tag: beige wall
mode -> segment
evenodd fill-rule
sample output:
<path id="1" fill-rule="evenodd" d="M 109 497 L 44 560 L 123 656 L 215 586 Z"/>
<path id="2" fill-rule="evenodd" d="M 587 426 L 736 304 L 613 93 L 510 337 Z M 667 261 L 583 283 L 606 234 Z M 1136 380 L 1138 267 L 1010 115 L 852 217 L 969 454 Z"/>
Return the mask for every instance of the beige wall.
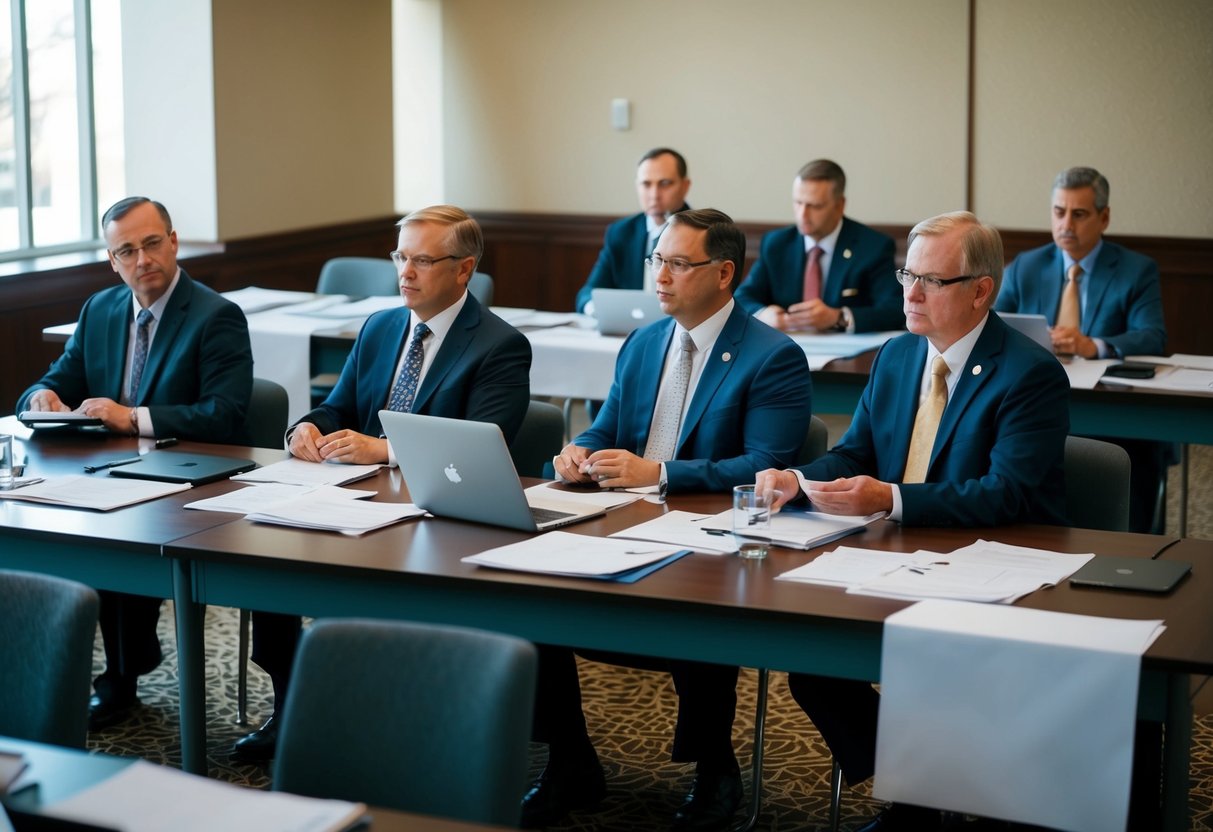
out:
<path id="1" fill-rule="evenodd" d="M 600 213 L 636 211 L 631 184 L 635 160 L 648 147 L 667 143 L 686 153 L 691 167 L 693 205 L 719 207 L 744 220 L 782 221 L 790 217 L 789 182 L 799 164 L 816 156 L 833 157 L 849 172 L 848 213 L 870 222 L 906 223 L 964 205 L 966 166 L 968 0 L 861 0 L 766 0 L 743 4 L 728 0 L 444 0 L 442 16 L 446 198 L 474 209 Z M 1006 228 L 1047 228 L 1048 185 L 1058 168 L 1075 163 L 1099 166 L 1113 184 L 1113 232 L 1213 237 L 1213 4 L 1205 0 L 1169 0 L 1148 6 L 1131 0 L 976 0 L 975 209 Z M 609 102 L 617 96 L 632 100 L 633 128 L 625 133 L 610 129 Z"/>
<path id="2" fill-rule="evenodd" d="M 1052 0 L 980 1 L 977 16 L 977 93 L 975 157 L 975 207 L 993 223 L 1016 228 L 1047 228 L 1051 177 L 1059 170 L 1075 164 L 1098 168 L 1111 181 L 1112 233 L 1213 237 L 1213 4 L 1206 0 L 1168 0 L 1150 4 L 1129 0 L 1088 0 L 1063 4 Z"/>
<path id="3" fill-rule="evenodd" d="M 214 57 L 214 119 L 219 238 L 228 239 L 386 215 L 393 212 L 391 39 L 390 0 L 365 0 L 337 3 L 327 0 L 212 0 Z"/>

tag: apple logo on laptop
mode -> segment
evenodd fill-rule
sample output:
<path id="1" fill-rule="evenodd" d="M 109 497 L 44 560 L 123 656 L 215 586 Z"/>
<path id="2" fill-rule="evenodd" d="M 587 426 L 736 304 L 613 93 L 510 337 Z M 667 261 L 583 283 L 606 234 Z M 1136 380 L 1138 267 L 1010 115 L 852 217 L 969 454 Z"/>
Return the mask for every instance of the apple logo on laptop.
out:
<path id="1" fill-rule="evenodd" d="M 450 482 L 455 483 L 460 483 L 462 479 L 453 463 L 444 468 L 444 473 Z"/>
<path id="2" fill-rule="evenodd" d="M 644 310 L 640 308 L 633 308 L 631 311 L 631 317 L 636 320 L 642 320 L 645 316 Z"/>

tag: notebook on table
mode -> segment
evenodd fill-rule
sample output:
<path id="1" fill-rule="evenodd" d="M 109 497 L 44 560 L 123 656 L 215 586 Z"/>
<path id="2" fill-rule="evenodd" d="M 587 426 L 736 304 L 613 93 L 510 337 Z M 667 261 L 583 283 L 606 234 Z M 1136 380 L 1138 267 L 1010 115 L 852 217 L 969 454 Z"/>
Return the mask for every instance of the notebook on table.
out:
<path id="1" fill-rule="evenodd" d="M 227 478 L 255 468 L 257 464 L 253 460 L 232 458 L 214 455 L 161 450 L 153 450 L 143 455 L 138 462 L 111 468 L 108 475 L 115 477 L 199 485 Z"/>
<path id="2" fill-rule="evenodd" d="M 606 513 L 604 508 L 563 502 L 524 492 L 500 428 L 496 424 L 382 410 L 379 415 L 413 503 L 434 515 L 527 531 L 545 531 Z"/>
<path id="3" fill-rule="evenodd" d="M 1075 586 L 1107 588 L 1159 593 L 1170 592 L 1191 570 L 1191 564 L 1186 562 L 1127 557 L 1096 555 L 1070 577 L 1070 583 Z"/>
<path id="4" fill-rule="evenodd" d="M 665 317 L 655 293 L 641 290 L 615 289 L 592 289 L 595 316 L 599 333 L 603 335 L 626 335 L 639 328 Z"/>

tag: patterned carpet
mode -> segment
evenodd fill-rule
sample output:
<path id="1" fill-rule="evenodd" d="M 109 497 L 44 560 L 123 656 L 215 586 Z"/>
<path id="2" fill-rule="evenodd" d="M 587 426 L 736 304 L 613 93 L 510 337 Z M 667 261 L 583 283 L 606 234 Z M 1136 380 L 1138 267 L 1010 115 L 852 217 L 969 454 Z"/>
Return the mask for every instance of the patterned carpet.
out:
<path id="1" fill-rule="evenodd" d="M 609 796 L 598 813 L 580 813 L 559 828 L 570 830 L 657 830 L 668 828 L 669 818 L 690 781 L 692 767 L 666 763 L 674 716 L 675 697 L 666 675 L 585 662 L 581 668 L 587 716 L 595 743 L 608 773 Z M 759 829 L 780 830 L 823 829 L 827 827 L 830 762 L 821 739 L 788 694 L 784 674 L 772 674 L 768 714 L 765 777 Z M 159 669 L 142 680 L 139 693 L 143 704 L 135 719 L 120 727 L 90 736 L 89 748 L 180 766 L 172 606 L 167 603 L 161 617 L 161 639 L 167 656 Z M 235 724 L 236 613 L 231 609 L 211 608 L 207 615 L 209 759 L 211 776 L 255 787 L 267 787 L 270 778 L 265 767 L 231 764 L 226 749 L 248 729 Z M 1213 709 L 1204 704 L 1213 697 L 1203 694 L 1197 700 L 1198 715 L 1193 748 L 1191 808 L 1193 830 L 1213 830 Z M 1193 448 L 1189 535 L 1213 539 L 1213 448 Z M 743 671 L 734 739 L 743 770 L 747 770 L 752 744 L 756 673 Z M 862 790 L 843 792 L 842 829 L 853 829 L 880 807 Z M 271 701 L 268 679 L 253 666 L 250 672 L 250 718 L 256 725 L 270 713 Z M 543 767 L 544 750 L 536 745 L 532 759 L 535 774 Z M 98 672 L 102 666 L 99 638 L 96 652 Z"/>

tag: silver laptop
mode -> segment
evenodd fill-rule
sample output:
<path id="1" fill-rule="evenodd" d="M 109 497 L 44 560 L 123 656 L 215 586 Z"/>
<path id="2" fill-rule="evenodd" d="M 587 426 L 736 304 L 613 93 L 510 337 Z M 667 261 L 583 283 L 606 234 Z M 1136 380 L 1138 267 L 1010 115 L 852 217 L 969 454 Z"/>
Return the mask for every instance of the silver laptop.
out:
<path id="1" fill-rule="evenodd" d="M 661 308 L 655 293 L 642 290 L 612 289 L 592 289 L 592 296 L 598 331 L 603 335 L 626 335 L 639 328 L 666 317 Z"/>
<path id="2" fill-rule="evenodd" d="M 999 317 L 1010 326 L 1025 335 L 1051 353 L 1055 352 L 1053 346 L 1046 317 L 1039 314 L 1000 313 Z"/>
<path id="3" fill-rule="evenodd" d="M 379 415 L 413 502 L 435 515 L 528 531 L 545 531 L 606 513 L 602 508 L 544 498 L 535 498 L 524 491 L 500 429 L 496 424 L 382 410 Z"/>

